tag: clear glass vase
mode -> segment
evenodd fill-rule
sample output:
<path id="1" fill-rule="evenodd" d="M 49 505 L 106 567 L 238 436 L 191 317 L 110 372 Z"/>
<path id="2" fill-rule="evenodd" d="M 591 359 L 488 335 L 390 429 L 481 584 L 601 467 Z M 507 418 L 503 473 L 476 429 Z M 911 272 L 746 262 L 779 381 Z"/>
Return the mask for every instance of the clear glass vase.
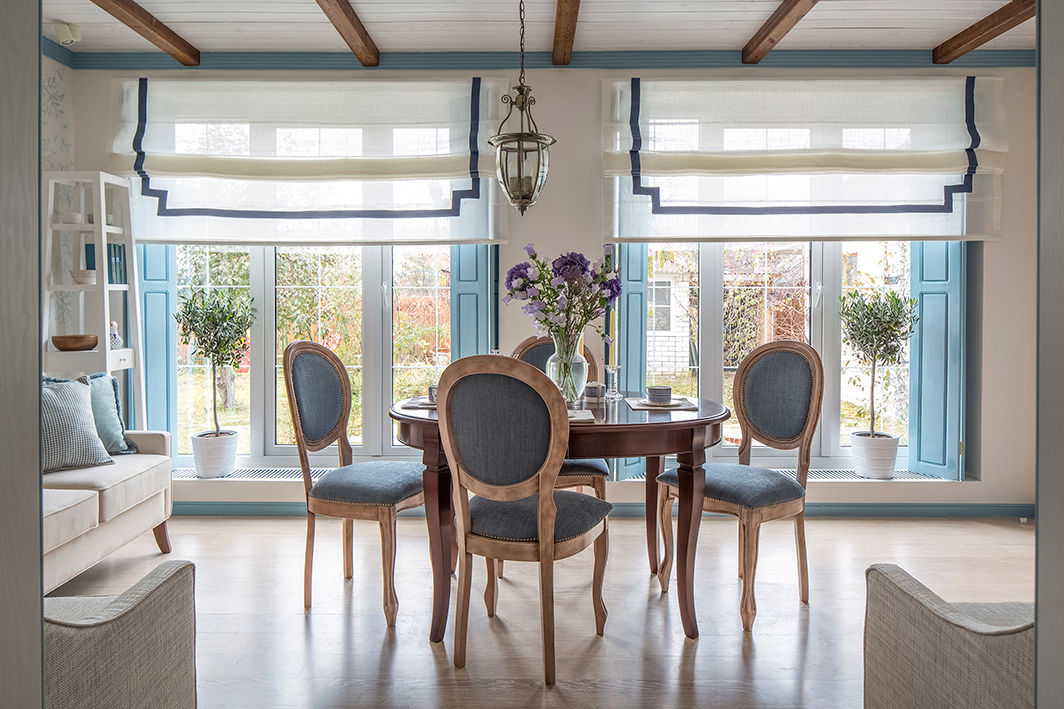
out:
<path id="1" fill-rule="evenodd" d="M 583 332 L 553 335 L 555 351 L 546 362 L 546 373 L 559 389 L 567 405 L 571 407 L 578 403 L 587 380 L 588 372 L 588 363 L 583 354 Z"/>

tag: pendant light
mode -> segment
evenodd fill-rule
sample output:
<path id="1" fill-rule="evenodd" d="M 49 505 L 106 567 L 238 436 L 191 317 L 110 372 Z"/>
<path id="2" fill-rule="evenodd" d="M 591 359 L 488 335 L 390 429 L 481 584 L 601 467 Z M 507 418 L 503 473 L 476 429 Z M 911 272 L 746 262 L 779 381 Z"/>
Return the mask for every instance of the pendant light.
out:
<path id="1" fill-rule="evenodd" d="M 509 201 L 523 216 L 528 207 L 536 203 L 546 181 L 549 163 L 549 146 L 556 142 L 553 137 L 539 132 L 532 115 L 535 99 L 531 94 L 531 88 L 525 84 L 525 2 L 521 0 L 519 7 L 520 27 L 520 68 L 519 83 L 511 88 L 512 93 L 503 96 L 500 100 L 510 108 L 499 126 L 498 133 L 487 141 L 496 149 L 496 167 L 498 180 Z M 509 132 L 504 131 L 507 121 L 511 118 L 514 108 L 518 109 L 517 125 Z"/>

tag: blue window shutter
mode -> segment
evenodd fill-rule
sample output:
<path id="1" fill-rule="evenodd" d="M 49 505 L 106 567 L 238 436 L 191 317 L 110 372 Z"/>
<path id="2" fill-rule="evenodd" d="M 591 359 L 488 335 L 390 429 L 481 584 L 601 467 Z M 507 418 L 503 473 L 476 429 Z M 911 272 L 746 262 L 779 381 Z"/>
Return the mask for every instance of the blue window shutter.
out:
<path id="1" fill-rule="evenodd" d="M 177 329 L 174 314 L 177 308 L 176 267 L 176 247 L 172 245 L 138 245 L 141 309 L 143 344 L 143 365 L 145 381 L 146 423 L 137 422 L 137 428 L 170 431 L 174 437 L 177 433 Z"/>
<path id="2" fill-rule="evenodd" d="M 451 353 L 452 361 L 468 356 L 488 353 L 498 347 L 498 247 L 494 245 L 480 245 L 460 244 L 451 246 Z"/>
<path id="3" fill-rule="evenodd" d="M 619 248 L 619 262 L 621 266 L 622 292 L 618 301 L 617 324 L 619 375 L 619 389 L 629 392 L 642 392 L 646 383 L 647 355 L 647 297 L 648 275 L 648 246 L 644 244 L 621 244 Z M 624 479 L 645 473 L 645 459 L 641 458 L 617 459 L 617 479 Z"/>
<path id="4" fill-rule="evenodd" d="M 908 469 L 956 481 L 963 478 L 962 440 L 964 393 L 964 347 L 965 251 L 963 242 L 913 242 L 911 253 L 911 294 L 917 301 L 918 322 L 910 344 L 910 383 Z"/>

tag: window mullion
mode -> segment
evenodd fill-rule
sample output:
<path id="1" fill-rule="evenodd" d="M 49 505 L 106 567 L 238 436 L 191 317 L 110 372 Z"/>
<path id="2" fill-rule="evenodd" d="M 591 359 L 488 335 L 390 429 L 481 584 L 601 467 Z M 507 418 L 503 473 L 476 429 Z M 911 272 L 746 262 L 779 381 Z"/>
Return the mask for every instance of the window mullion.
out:
<path id="1" fill-rule="evenodd" d="M 365 455 L 380 455 L 382 451 L 382 414 L 384 410 L 384 390 L 385 371 L 382 346 L 380 342 L 374 343 L 384 326 L 384 310 L 387 306 L 386 284 L 390 282 L 384 273 L 383 255 L 384 247 L 368 246 L 362 248 L 363 270 L 363 282 L 362 379 L 363 443 L 361 453 Z M 386 339 L 390 344 L 390 332 Z"/>
<path id="2" fill-rule="evenodd" d="M 724 385 L 723 368 L 723 243 L 710 242 L 699 245 L 699 381 L 700 397 L 722 402 Z M 710 457 L 714 452 L 715 448 L 709 451 Z"/>
<path id="3" fill-rule="evenodd" d="M 259 416 L 252 414 L 250 418 L 250 451 L 252 457 L 261 458 L 269 453 L 276 407 L 276 399 L 274 385 L 276 360 L 274 353 L 276 338 L 276 324 L 275 301 L 273 297 L 273 248 L 261 247 L 249 247 L 249 277 L 250 293 L 258 315 L 251 328 L 251 363 L 250 412 L 264 412 Z"/>
<path id="4" fill-rule="evenodd" d="M 825 260 L 825 243 L 813 241 L 810 245 L 809 304 L 809 344 L 820 354 L 823 362 L 824 342 L 825 335 L 831 321 L 824 318 L 825 305 L 829 299 L 825 286 L 825 273 L 831 270 L 830 264 Z M 833 440 L 827 433 L 825 423 L 831 406 L 821 407 L 821 419 L 815 432 L 811 447 L 812 452 L 827 455 L 824 449 L 824 442 Z"/>
<path id="5" fill-rule="evenodd" d="M 823 286 L 821 298 L 822 338 L 820 352 L 824 370 L 824 389 L 821 424 L 821 457 L 832 457 L 841 455 L 840 439 L 841 375 L 841 329 L 839 311 L 839 299 L 842 294 L 842 250 L 840 242 L 825 242 L 823 246 L 822 264 Z"/>

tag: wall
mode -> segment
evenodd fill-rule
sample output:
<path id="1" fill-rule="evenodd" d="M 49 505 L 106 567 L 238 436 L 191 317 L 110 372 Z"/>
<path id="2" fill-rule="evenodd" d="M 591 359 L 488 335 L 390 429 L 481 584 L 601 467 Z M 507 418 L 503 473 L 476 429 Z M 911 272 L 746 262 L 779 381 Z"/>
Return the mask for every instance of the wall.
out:
<path id="1" fill-rule="evenodd" d="M 42 706 L 41 543 L 41 514 L 39 424 L 40 323 L 39 318 L 39 176 L 38 172 L 39 122 L 39 2 L 29 0 L 5 1 L 0 29 L 0 196 L 0 361 L 4 361 L 0 385 L 0 541 L 0 619 L 3 641 L 0 645 L 0 705 L 28 709 Z"/>
<path id="2" fill-rule="evenodd" d="M 608 77 L 643 77 L 766 78 L 900 76 L 968 74 L 1003 76 L 1006 80 L 1005 98 L 1010 126 L 1010 149 L 1007 157 L 1001 241 L 984 245 L 982 348 L 981 480 L 954 484 L 900 482 L 812 483 L 809 493 L 810 502 L 1032 503 L 1036 494 L 1034 474 L 1036 185 L 1035 132 L 1035 69 L 966 69 L 962 68 L 827 70 L 748 68 L 727 69 L 621 71 L 584 69 L 529 70 L 528 81 L 537 95 L 536 118 L 540 127 L 559 141 L 552 150 L 550 178 L 539 203 L 523 217 L 510 212 L 508 242 L 500 250 L 503 269 L 523 258 L 522 246 L 532 241 L 540 252 L 549 254 L 575 249 L 597 254 L 603 242 L 600 120 L 602 79 Z M 110 146 L 111 83 L 114 78 L 167 75 L 175 72 L 79 70 L 75 79 L 76 131 L 76 161 L 79 169 L 96 169 L 105 165 Z M 506 353 L 532 332 L 531 324 L 514 304 L 500 308 L 500 347 Z M 642 501 L 638 486 L 618 485 L 610 493 L 618 501 Z M 215 76 L 263 78 L 264 72 L 196 72 Z M 286 78 L 322 77 L 326 72 L 270 72 Z M 367 72 L 328 72 L 329 78 L 367 78 Z M 423 72 L 373 72 L 371 76 L 408 78 Z M 515 72 L 489 71 L 483 75 L 512 78 Z M 463 72 L 440 72 L 428 76 L 469 76 Z M 601 357 L 602 344 L 589 337 L 589 343 Z"/>

